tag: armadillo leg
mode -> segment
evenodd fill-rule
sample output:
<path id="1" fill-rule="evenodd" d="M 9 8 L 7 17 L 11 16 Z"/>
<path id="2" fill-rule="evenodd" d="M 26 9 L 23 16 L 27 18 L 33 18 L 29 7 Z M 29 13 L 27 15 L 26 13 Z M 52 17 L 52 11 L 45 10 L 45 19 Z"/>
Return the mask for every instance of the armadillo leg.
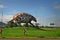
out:
<path id="1" fill-rule="evenodd" d="M 31 22 L 29 23 L 34 27 L 35 27 Z"/>

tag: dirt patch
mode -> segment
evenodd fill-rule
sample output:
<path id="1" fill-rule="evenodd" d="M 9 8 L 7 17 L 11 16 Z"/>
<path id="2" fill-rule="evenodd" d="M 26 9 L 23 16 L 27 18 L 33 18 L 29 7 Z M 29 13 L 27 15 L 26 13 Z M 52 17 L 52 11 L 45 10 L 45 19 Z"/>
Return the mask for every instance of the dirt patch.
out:
<path id="1" fill-rule="evenodd" d="M 6 38 L 2 39 L 2 37 L 0 40 L 60 40 L 60 38 Z"/>

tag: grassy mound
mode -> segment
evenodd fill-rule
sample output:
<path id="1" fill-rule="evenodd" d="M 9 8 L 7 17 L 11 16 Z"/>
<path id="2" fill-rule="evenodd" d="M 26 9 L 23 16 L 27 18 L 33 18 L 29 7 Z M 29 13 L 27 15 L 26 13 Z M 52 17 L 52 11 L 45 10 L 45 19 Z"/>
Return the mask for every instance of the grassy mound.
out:
<path id="1" fill-rule="evenodd" d="M 23 35 L 23 27 L 15 27 L 11 28 L 3 28 L 3 29 L 2 37 L 0 33 L 0 38 L 31 38 L 29 37 L 37 38 L 35 37 L 44 38 L 60 38 L 60 28 L 42 28 L 39 30 L 35 28 L 30 27 L 26 27 L 27 33 L 26 31 L 26 35 Z"/>

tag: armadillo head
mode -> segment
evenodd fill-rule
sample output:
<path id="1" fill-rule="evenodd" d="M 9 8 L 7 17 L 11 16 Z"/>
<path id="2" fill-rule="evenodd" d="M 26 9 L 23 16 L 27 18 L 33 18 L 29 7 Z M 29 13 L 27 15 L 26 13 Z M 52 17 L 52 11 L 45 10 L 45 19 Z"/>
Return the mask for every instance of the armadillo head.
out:
<path id="1" fill-rule="evenodd" d="M 36 18 L 33 18 L 33 21 L 37 22 Z"/>

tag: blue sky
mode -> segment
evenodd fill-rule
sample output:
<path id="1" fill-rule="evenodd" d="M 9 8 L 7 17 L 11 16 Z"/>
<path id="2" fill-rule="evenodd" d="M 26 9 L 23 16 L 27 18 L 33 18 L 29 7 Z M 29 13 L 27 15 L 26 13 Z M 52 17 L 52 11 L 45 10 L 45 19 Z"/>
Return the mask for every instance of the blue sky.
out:
<path id="1" fill-rule="evenodd" d="M 0 0 L 0 16 L 2 12 L 2 9 L 5 16 L 11 15 L 9 16 L 11 16 L 21 12 L 25 12 L 30 14 L 36 17 L 39 23 L 41 23 L 42 25 L 45 24 L 43 25 L 48 25 L 48 23 L 53 22 L 60 25 L 60 21 L 57 20 L 60 20 L 60 15 L 59 17 L 60 13 L 60 0 Z M 8 17 L 8 19 L 9 19 L 9 18 Z M 58 24 L 58 22 L 59 22 L 59 23 Z"/>

